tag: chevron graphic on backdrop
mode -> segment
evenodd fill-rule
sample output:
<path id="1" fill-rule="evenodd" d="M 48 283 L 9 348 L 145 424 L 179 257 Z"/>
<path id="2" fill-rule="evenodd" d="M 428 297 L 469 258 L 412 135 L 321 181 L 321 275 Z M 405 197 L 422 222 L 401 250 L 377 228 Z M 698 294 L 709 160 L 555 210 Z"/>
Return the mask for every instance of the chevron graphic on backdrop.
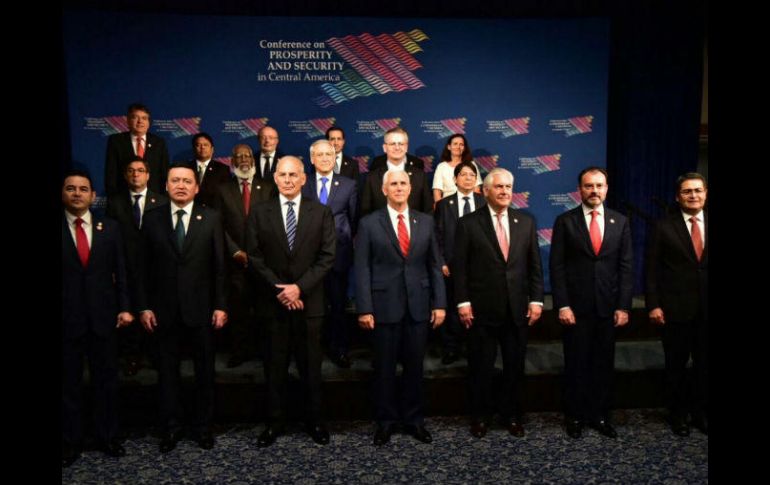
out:
<path id="1" fill-rule="evenodd" d="M 384 119 L 374 120 L 377 125 L 383 130 L 383 137 L 385 132 L 391 129 L 398 127 L 401 120 L 400 118 L 390 118 L 388 119 Z"/>
<path id="2" fill-rule="evenodd" d="M 125 115 L 116 116 L 104 117 L 104 121 L 109 125 L 110 129 L 102 129 L 104 135 L 109 135 L 123 132 L 128 131 L 128 127 L 127 120 Z"/>
<path id="3" fill-rule="evenodd" d="M 488 172 L 497 166 L 498 158 L 499 160 L 499 155 L 491 155 L 487 156 L 474 157 L 474 159 L 477 164 L 483 171 Z"/>
<path id="4" fill-rule="evenodd" d="M 447 128 L 448 132 L 442 133 L 442 136 L 447 137 L 453 134 L 465 134 L 465 129 L 464 129 L 467 118 L 456 118 L 452 119 L 441 120 L 442 125 L 443 125 Z"/>
<path id="5" fill-rule="evenodd" d="M 593 116 L 584 116 L 578 117 L 569 118 L 569 122 L 573 125 L 574 129 L 565 131 L 565 136 L 571 136 L 579 134 L 587 133 L 592 131 L 592 124 Z"/>
<path id="6" fill-rule="evenodd" d="M 434 157 L 433 155 L 429 155 L 427 156 L 417 157 L 424 161 L 424 172 L 429 173 L 434 171 L 433 165 Z"/>
<path id="7" fill-rule="evenodd" d="M 242 139 L 254 136 L 256 136 L 259 130 L 263 127 L 267 125 L 268 118 L 256 118 L 252 119 L 239 120 L 244 129 L 239 132 L 239 138 Z"/>
<path id="8" fill-rule="evenodd" d="M 349 35 L 342 38 L 332 37 L 325 42 L 353 69 L 345 69 L 342 73 L 343 80 L 337 83 L 324 83 L 320 87 L 324 94 L 313 99 L 319 106 L 326 107 L 352 100 L 357 97 L 419 89 L 425 87 L 424 83 L 411 72 L 422 67 L 412 54 L 423 51 L 417 43 L 429 39 L 420 29 L 414 29 L 408 32 L 398 32 L 392 35 L 383 33 L 377 36 L 367 33 L 357 36 Z"/>
<path id="9" fill-rule="evenodd" d="M 221 157 L 216 157 L 212 159 L 216 161 L 217 161 L 226 165 L 229 167 L 232 167 L 232 157 L 230 156 L 225 156 Z"/>
<path id="10" fill-rule="evenodd" d="M 368 166 L 369 158 L 368 156 L 355 156 L 351 158 L 358 164 L 360 174 L 361 173 L 367 173 L 369 170 Z"/>
<path id="11" fill-rule="evenodd" d="M 312 119 L 308 121 L 319 133 L 317 136 L 325 135 L 327 129 L 333 126 L 335 122 L 335 118 L 326 118 Z"/>
<path id="12" fill-rule="evenodd" d="M 507 138 L 507 137 L 529 133 L 529 127 L 530 117 L 524 117 L 520 118 L 508 119 L 504 120 L 506 125 L 511 129 L 503 134 L 503 138 Z"/>
<path id="13" fill-rule="evenodd" d="M 199 132 L 201 117 L 194 117 L 192 118 L 185 118 L 173 119 L 172 122 L 176 125 L 176 129 L 169 132 L 172 138 L 178 138 L 184 136 L 189 136 Z"/>
<path id="14" fill-rule="evenodd" d="M 553 228 L 544 228 L 537 230 L 538 245 L 539 247 L 550 245 L 552 240 L 552 236 Z"/>
<path id="15" fill-rule="evenodd" d="M 560 164 L 561 154 L 544 155 L 533 157 L 523 157 L 519 158 L 520 164 L 519 168 L 533 169 L 536 175 L 557 170 L 560 168 Z"/>
<path id="16" fill-rule="evenodd" d="M 519 193 L 513 193 L 511 203 L 514 208 L 520 209 L 529 207 L 528 200 L 530 192 L 523 192 Z"/>

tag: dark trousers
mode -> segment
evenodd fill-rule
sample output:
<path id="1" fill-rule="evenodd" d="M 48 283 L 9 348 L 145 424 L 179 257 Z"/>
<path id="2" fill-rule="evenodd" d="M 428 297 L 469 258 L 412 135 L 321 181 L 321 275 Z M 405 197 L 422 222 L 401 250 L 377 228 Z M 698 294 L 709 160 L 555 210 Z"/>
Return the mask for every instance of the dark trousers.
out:
<path id="1" fill-rule="evenodd" d="M 213 328 L 210 323 L 194 327 L 187 326 L 180 322 L 163 322 L 159 320 L 156 329 L 159 347 L 159 378 L 160 426 L 162 432 L 175 432 L 180 428 L 181 414 L 180 400 L 181 396 L 181 382 L 180 369 L 182 340 L 189 341 L 191 345 L 195 377 L 196 394 L 195 403 L 195 416 L 192 422 L 194 432 L 201 433 L 209 431 L 214 412 L 214 396 L 215 356 L 213 342 Z"/>
<path id="2" fill-rule="evenodd" d="M 470 380 L 469 384 L 471 412 L 474 419 L 489 422 L 493 413 L 493 394 L 492 381 L 497 352 L 497 346 L 500 345 L 503 362 L 503 373 L 498 406 L 502 420 L 521 417 L 520 395 L 523 383 L 528 327 L 514 325 L 511 319 L 504 321 L 489 321 L 477 317 L 468 334 L 468 356 Z"/>
<path id="3" fill-rule="evenodd" d="M 257 289 L 250 275 L 241 268 L 230 267 L 230 285 L 228 295 L 228 323 L 224 329 L 230 333 L 231 354 L 251 358 L 258 352 L 258 323 L 254 306 Z"/>
<path id="4" fill-rule="evenodd" d="M 327 318 L 328 328 L 329 354 L 334 355 L 348 354 L 350 342 L 351 325 L 345 311 L 345 307 L 347 300 L 348 272 L 347 270 L 340 272 L 333 270 L 326 274 L 325 281 L 324 281 L 326 293 L 328 297 L 331 310 Z"/>
<path id="5" fill-rule="evenodd" d="M 444 352 L 459 352 L 461 343 L 466 333 L 460 322 L 456 307 L 457 303 L 454 299 L 454 285 L 452 277 L 445 277 L 445 282 L 447 305 L 446 317 L 444 323 L 438 328 L 441 338 Z"/>
<path id="6" fill-rule="evenodd" d="M 320 333 L 322 318 L 318 317 L 306 318 L 303 311 L 289 311 L 280 309 L 275 317 L 268 321 L 267 338 L 266 378 L 269 399 L 268 406 L 268 413 L 271 423 L 280 424 L 284 421 L 287 402 L 287 391 L 288 369 L 291 356 L 294 355 L 300 378 L 305 408 L 305 420 L 310 423 L 319 422 L 321 417 L 321 364 Z"/>
<path id="7" fill-rule="evenodd" d="M 375 314 L 375 326 L 373 335 L 375 376 L 374 386 L 375 420 L 380 426 L 389 426 L 397 422 L 409 425 L 422 425 L 424 421 L 422 396 L 423 364 L 429 327 L 426 321 L 415 322 L 406 311 L 404 319 L 396 323 L 387 323 L 377 322 Z M 399 358 L 402 365 L 402 389 L 400 402 L 397 406 L 396 389 L 396 369 Z"/>
<path id="8" fill-rule="evenodd" d="M 594 315 L 576 315 L 576 325 L 564 326 L 563 344 L 565 363 L 565 400 L 566 414 L 569 419 L 592 421 L 608 418 L 611 401 L 611 389 L 614 370 L 615 338 L 615 328 L 613 324 L 613 317 L 602 318 Z"/>
<path id="9" fill-rule="evenodd" d="M 663 327 L 663 343 L 665 359 L 667 400 L 669 409 L 672 415 L 684 418 L 690 410 L 694 415 L 708 413 L 708 322 L 700 318 L 684 322 L 667 322 Z M 692 373 L 692 383 L 687 378 L 687 364 L 691 355 L 693 360 Z M 692 402 L 687 398 L 690 390 L 694 391 Z"/>
<path id="10" fill-rule="evenodd" d="M 118 391 L 116 338 L 114 331 L 104 338 L 89 332 L 81 337 L 65 337 L 62 342 L 62 441 L 70 446 L 81 446 L 83 439 L 83 394 L 82 385 L 84 365 L 84 358 L 88 359 L 90 380 L 93 391 L 93 408 L 96 439 L 104 443 L 116 437 L 118 425 L 117 405 Z"/>

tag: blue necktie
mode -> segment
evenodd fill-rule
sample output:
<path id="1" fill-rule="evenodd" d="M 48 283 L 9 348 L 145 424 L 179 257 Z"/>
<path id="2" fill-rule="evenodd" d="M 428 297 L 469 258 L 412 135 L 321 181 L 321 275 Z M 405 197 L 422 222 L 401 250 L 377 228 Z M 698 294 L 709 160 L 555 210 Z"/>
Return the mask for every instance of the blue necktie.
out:
<path id="1" fill-rule="evenodd" d="M 463 198 L 465 202 L 464 203 L 463 211 L 462 215 L 464 216 L 470 213 L 471 211 L 469 200 L 469 198 L 468 196 L 464 196 Z"/>
<path id="2" fill-rule="evenodd" d="M 286 229 L 288 245 L 290 250 L 294 249 L 293 248 L 296 234 L 297 223 L 296 219 L 296 215 L 293 209 L 294 202 L 289 201 L 285 203 L 288 207 L 286 218 Z"/>
<path id="3" fill-rule="evenodd" d="M 133 210 L 133 215 L 135 223 L 138 229 L 141 224 L 141 210 L 140 206 L 139 201 L 142 196 L 141 194 L 137 195 L 133 195 L 134 199 Z"/>
<path id="4" fill-rule="evenodd" d="M 177 218 L 177 222 L 175 228 L 175 233 L 177 242 L 177 246 L 180 252 L 182 252 L 185 238 L 185 231 L 183 221 L 183 217 L 186 210 L 180 209 L 176 211 Z"/>
<path id="5" fill-rule="evenodd" d="M 326 183 L 328 182 L 328 178 L 326 177 L 322 177 L 321 180 L 322 185 L 321 188 L 319 196 L 319 200 L 321 204 L 326 205 L 328 197 L 328 193 L 326 187 Z"/>

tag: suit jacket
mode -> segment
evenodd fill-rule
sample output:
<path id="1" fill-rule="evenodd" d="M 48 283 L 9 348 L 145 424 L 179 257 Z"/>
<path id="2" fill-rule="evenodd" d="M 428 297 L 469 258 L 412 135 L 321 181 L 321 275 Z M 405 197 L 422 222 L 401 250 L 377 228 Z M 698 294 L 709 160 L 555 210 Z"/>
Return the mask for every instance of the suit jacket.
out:
<path id="1" fill-rule="evenodd" d="M 364 183 L 360 213 L 361 217 L 367 215 L 377 210 L 386 207 L 387 201 L 385 196 L 382 191 L 382 184 L 384 175 L 388 167 L 384 165 L 374 170 L 370 171 Z M 433 200 L 432 193 L 427 184 L 427 178 L 423 169 L 411 169 L 407 168 L 411 185 L 411 192 L 408 199 L 408 205 L 410 209 L 426 213 L 432 213 L 433 209 Z"/>
<path id="2" fill-rule="evenodd" d="M 687 225 L 679 209 L 675 214 L 670 214 L 657 223 L 650 239 L 646 261 L 646 309 L 662 308 L 667 322 L 679 322 L 693 320 L 700 310 L 702 317 L 707 318 L 708 302 L 708 212 L 704 210 L 705 242 L 701 260 L 697 260 Z"/>
<path id="3" fill-rule="evenodd" d="M 255 161 L 257 172 L 257 176 L 262 177 L 262 164 L 264 160 L 264 154 L 258 150 L 255 155 Z M 278 160 L 286 155 L 279 150 L 276 150 L 274 156 L 271 160 L 271 164 L 270 171 L 271 174 L 275 173 L 275 169 L 277 165 Z M 272 177 L 267 177 L 270 178 L 272 181 Z"/>
<path id="4" fill-rule="evenodd" d="M 93 231 L 88 266 L 83 268 L 65 216 L 62 213 L 62 311 L 63 337 L 68 338 L 78 338 L 86 334 L 89 330 L 102 337 L 114 332 L 119 312 L 131 311 L 125 266 L 124 247 L 118 223 L 109 218 L 97 218 L 92 214 Z"/>
<path id="5" fill-rule="evenodd" d="M 516 326 L 526 326 L 529 303 L 533 301 L 543 302 L 543 278 L 540 254 L 534 220 L 529 215 L 508 207 L 509 237 L 509 249 L 507 261 L 503 258 L 489 210 L 485 207 L 459 219 L 455 241 L 455 251 L 451 266 L 454 283 L 456 303 L 470 301 L 477 322 L 503 321 L 510 311 Z"/>
<path id="6" fill-rule="evenodd" d="M 446 296 L 433 220 L 431 216 L 409 209 L 410 241 L 408 254 L 405 258 L 401 251 L 396 233 L 389 218 L 387 208 L 383 208 L 361 219 L 356 240 L 355 263 L 356 289 L 356 305 L 358 314 L 374 314 L 376 323 L 399 323 L 408 310 L 412 320 L 420 322 L 430 320 L 431 309 L 446 308 Z"/>
<path id="7" fill-rule="evenodd" d="M 231 177 L 230 167 L 222 163 L 212 159 L 208 164 L 206 168 L 206 174 L 204 175 L 203 182 L 199 187 L 199 191 L 195 198 L 195 202 L 209 206 L 213 206 L 221 185 L 229 181 Z M 194 160 L 190 162 L 191 168 L 197 173 L 197 161 Z"/>
<path id="8" fill-rule="evenodd" d="M 594 315 L 604 318 L 611 317 L 617 309 L 630 311 L 633 289 L 633 258 L 630 226 L 625 216 L 604 206 L 605 210 L 605 231 L 599 255 L 594 254 L 582 207 L 579 206 L 557 217 L 553 228 L 550 258 L 550 275 L 555 309 L 569 306 L 575 315 Z"/>
<path id="9" fill-rule="evenodd" d="M 415 169 L 424 170 L 424 164 L 423 160 L 411 154 L 407 153 L 406 167 L 409 171 L 409 169 Z M 375 170 L 381 167 L 386 166 L 387 158 L 387 154 L 382 154 L 373 158 L 369 168 L 370 172 Z"/>
<path id="10" fill-rule="evenodd" d="M 347 177 L 358 183 L 360 173 L 358 165 L 356 161 L 351 158 L 344 155 L 343 153 L 341 162 L 339 175 Z"/>
<path id="11" fill-rule="evenodd" d="M 154 311 L 160 327 L 177 318 L 190 328 L 210 325 L 213 310 L 227 310 L 226 299 L 223 231 L 221 217 L 216 210 L 194 203 L 182 252 L 177 249 L 174 227 L 177 219 L 171 215 L 170 205 L 165 205 L 145 214 L 142 229 L 142 257 L 140 263 L 137 311 L 149 309 Z"/>
<path id="12" fill-rule="evenodd" d="M 441 266 L 450 264 L 453 258 L 455 237 L 458 222 L 460 218 L 459 215 L 456 193 L 451 195 L 442 199 L 436 204 L 434 216 L 436 226 L 438 243 L 441 256 Z M 482 207 L 486 206 L 486 199 L 481 195 L 474 192 L 472 194 L 476 210 Z M 459 210 L 463 210 L 460 205 Z"/>
<path id="13" fill-rule="evenodd" d="M 330 209 L 311 199 L 302 197 L 298 216 L 294 247 L 289 249 L 280 206 L 280 199 L 276 197 L 258 204 L 250 214 L 247 223 L 247 251 L 249 259 L 249 267 L 265 285 L 266 294 L 271 295 L 269 299 L 271 306 L 265 311 L 275 314 L 283 307 L 275 297 L 280 291 L 274 286 L 278 284 L 295 284 L 300 287 L 305 317 L 322 317 L 325 311 L 323 278 L 334 264 L 336 240 L 333 216 Z"/>
<path id="14" fill-rule="evenodd" d="M 333 214 L 336 233 L 336 252 L 334 270 L 340 272 L 347 272 L 353 262 L 353 237 L 355 233 L 357 220 L 357 184 L 351 179 L 342 176 L 334 175 L 331 183 L 327 188 L 328 192 L 327 205 Z M 315 172 L 311 171 L 307 176 L 307 181 L 302 190 L 302 196 L 318 201 L 318 186 Z"/>
<path id="15" fill-rule="evenodd" d="M 221 186 L 213 206 L 221 212 L 225 234 L 226 258 L 233 263 L 232 256 L 239 250 L 246 251 L 246 227 L 247 217 L 244 211 L 240 186 L 240 181 L 237 177 L 233 177 Z M 259 178 L 255 175 L 250 186 L 251 192 L 249 213 L 253 212 L 257 204 L 273 197 L 278 193 L 273 181 Z"/>
<path id="16" fill-rule="evenodd" d="M 106 195 L 113 195 L 128 189 L 124 176 L 127 165 L 132 161 L 138 158 L 135 154 L 129 131 L 108 136 L 105 160 L 105 183 Z M 157 193 L 165 193 L 165 183 L 169 166 L 169 156 L 167 147 L 164 139 L 149 132 L 146 135 L 146 143 L 144 159 L 148 163 L 150 170 L 150 177 L 148 183 L 149 188 Z"/>

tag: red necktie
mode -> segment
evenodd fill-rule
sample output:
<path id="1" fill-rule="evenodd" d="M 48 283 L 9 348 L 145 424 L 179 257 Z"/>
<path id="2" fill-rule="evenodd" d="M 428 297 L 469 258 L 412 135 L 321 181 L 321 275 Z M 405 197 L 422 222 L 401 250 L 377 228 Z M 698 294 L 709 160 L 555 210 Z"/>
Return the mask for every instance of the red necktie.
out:
<path id="1" fill-rule="evenodd" d="M 75 219 L 76 229 L 76 239 L 77 251 L 82 264 L 84 268 L 87 267 L 89 258 L 89 246 L 87 236 L 82 226 L 84 221 L 80 218 Z"/>
<path id="2" fill-rule="evenodd" d="M 138 157 L 143 158 L 144 156 L 145 151 L 143 143 L 142 137 L 137 137 L 137 148 L 136 153 Z"/>
<path id="3" fill-rule="evenodd" d="M 242 195 L 243 204 L 245 215 L 249 215 L 250 201 L 250 191 L 249 184 L 248 180 L 244 179 L 242 183 L 243 188 Z"/>
<path id="4" fill-rule="evenodd" d="M 509 249 L 509 245 L 504 229 L 502 225 L 502 219 L 503 213 L 496 213 L 497 220 L 495 227 L 497 237 L 499 245 L 505 261 L 507 261 L 508 257 Z"/>
<path id="5" fill-rule="evenodd" d="M 398 226 L 397 224 L 398 231 L 398 238 L 400 247 L 405 258 L 408 254 L 409 246 L 409 235 L 406 226 L 404 222 L 404 218 L 403 214 L 398 214 Z"/>
<path id="6" fill-rule="evenodd" d="M 595 255 L 598 255 L 600 251 L 602 240 L 601 234 L 597 218 L 598 214 L 598 211 L 594 210 L 590 212 L 592 217 L 590 224 L 590 237 L 592 245 Z"/>
<path id="7" fill-rule="evenodd" d="M 691 233 L 691 237 L 693 245 L 698 261 L 700 261 L 702 256 L 703 250 L 703 241 L 699 226 L 697 222 L 699 220 L 694 216 L 689 219 L 692 225 Z"/>

